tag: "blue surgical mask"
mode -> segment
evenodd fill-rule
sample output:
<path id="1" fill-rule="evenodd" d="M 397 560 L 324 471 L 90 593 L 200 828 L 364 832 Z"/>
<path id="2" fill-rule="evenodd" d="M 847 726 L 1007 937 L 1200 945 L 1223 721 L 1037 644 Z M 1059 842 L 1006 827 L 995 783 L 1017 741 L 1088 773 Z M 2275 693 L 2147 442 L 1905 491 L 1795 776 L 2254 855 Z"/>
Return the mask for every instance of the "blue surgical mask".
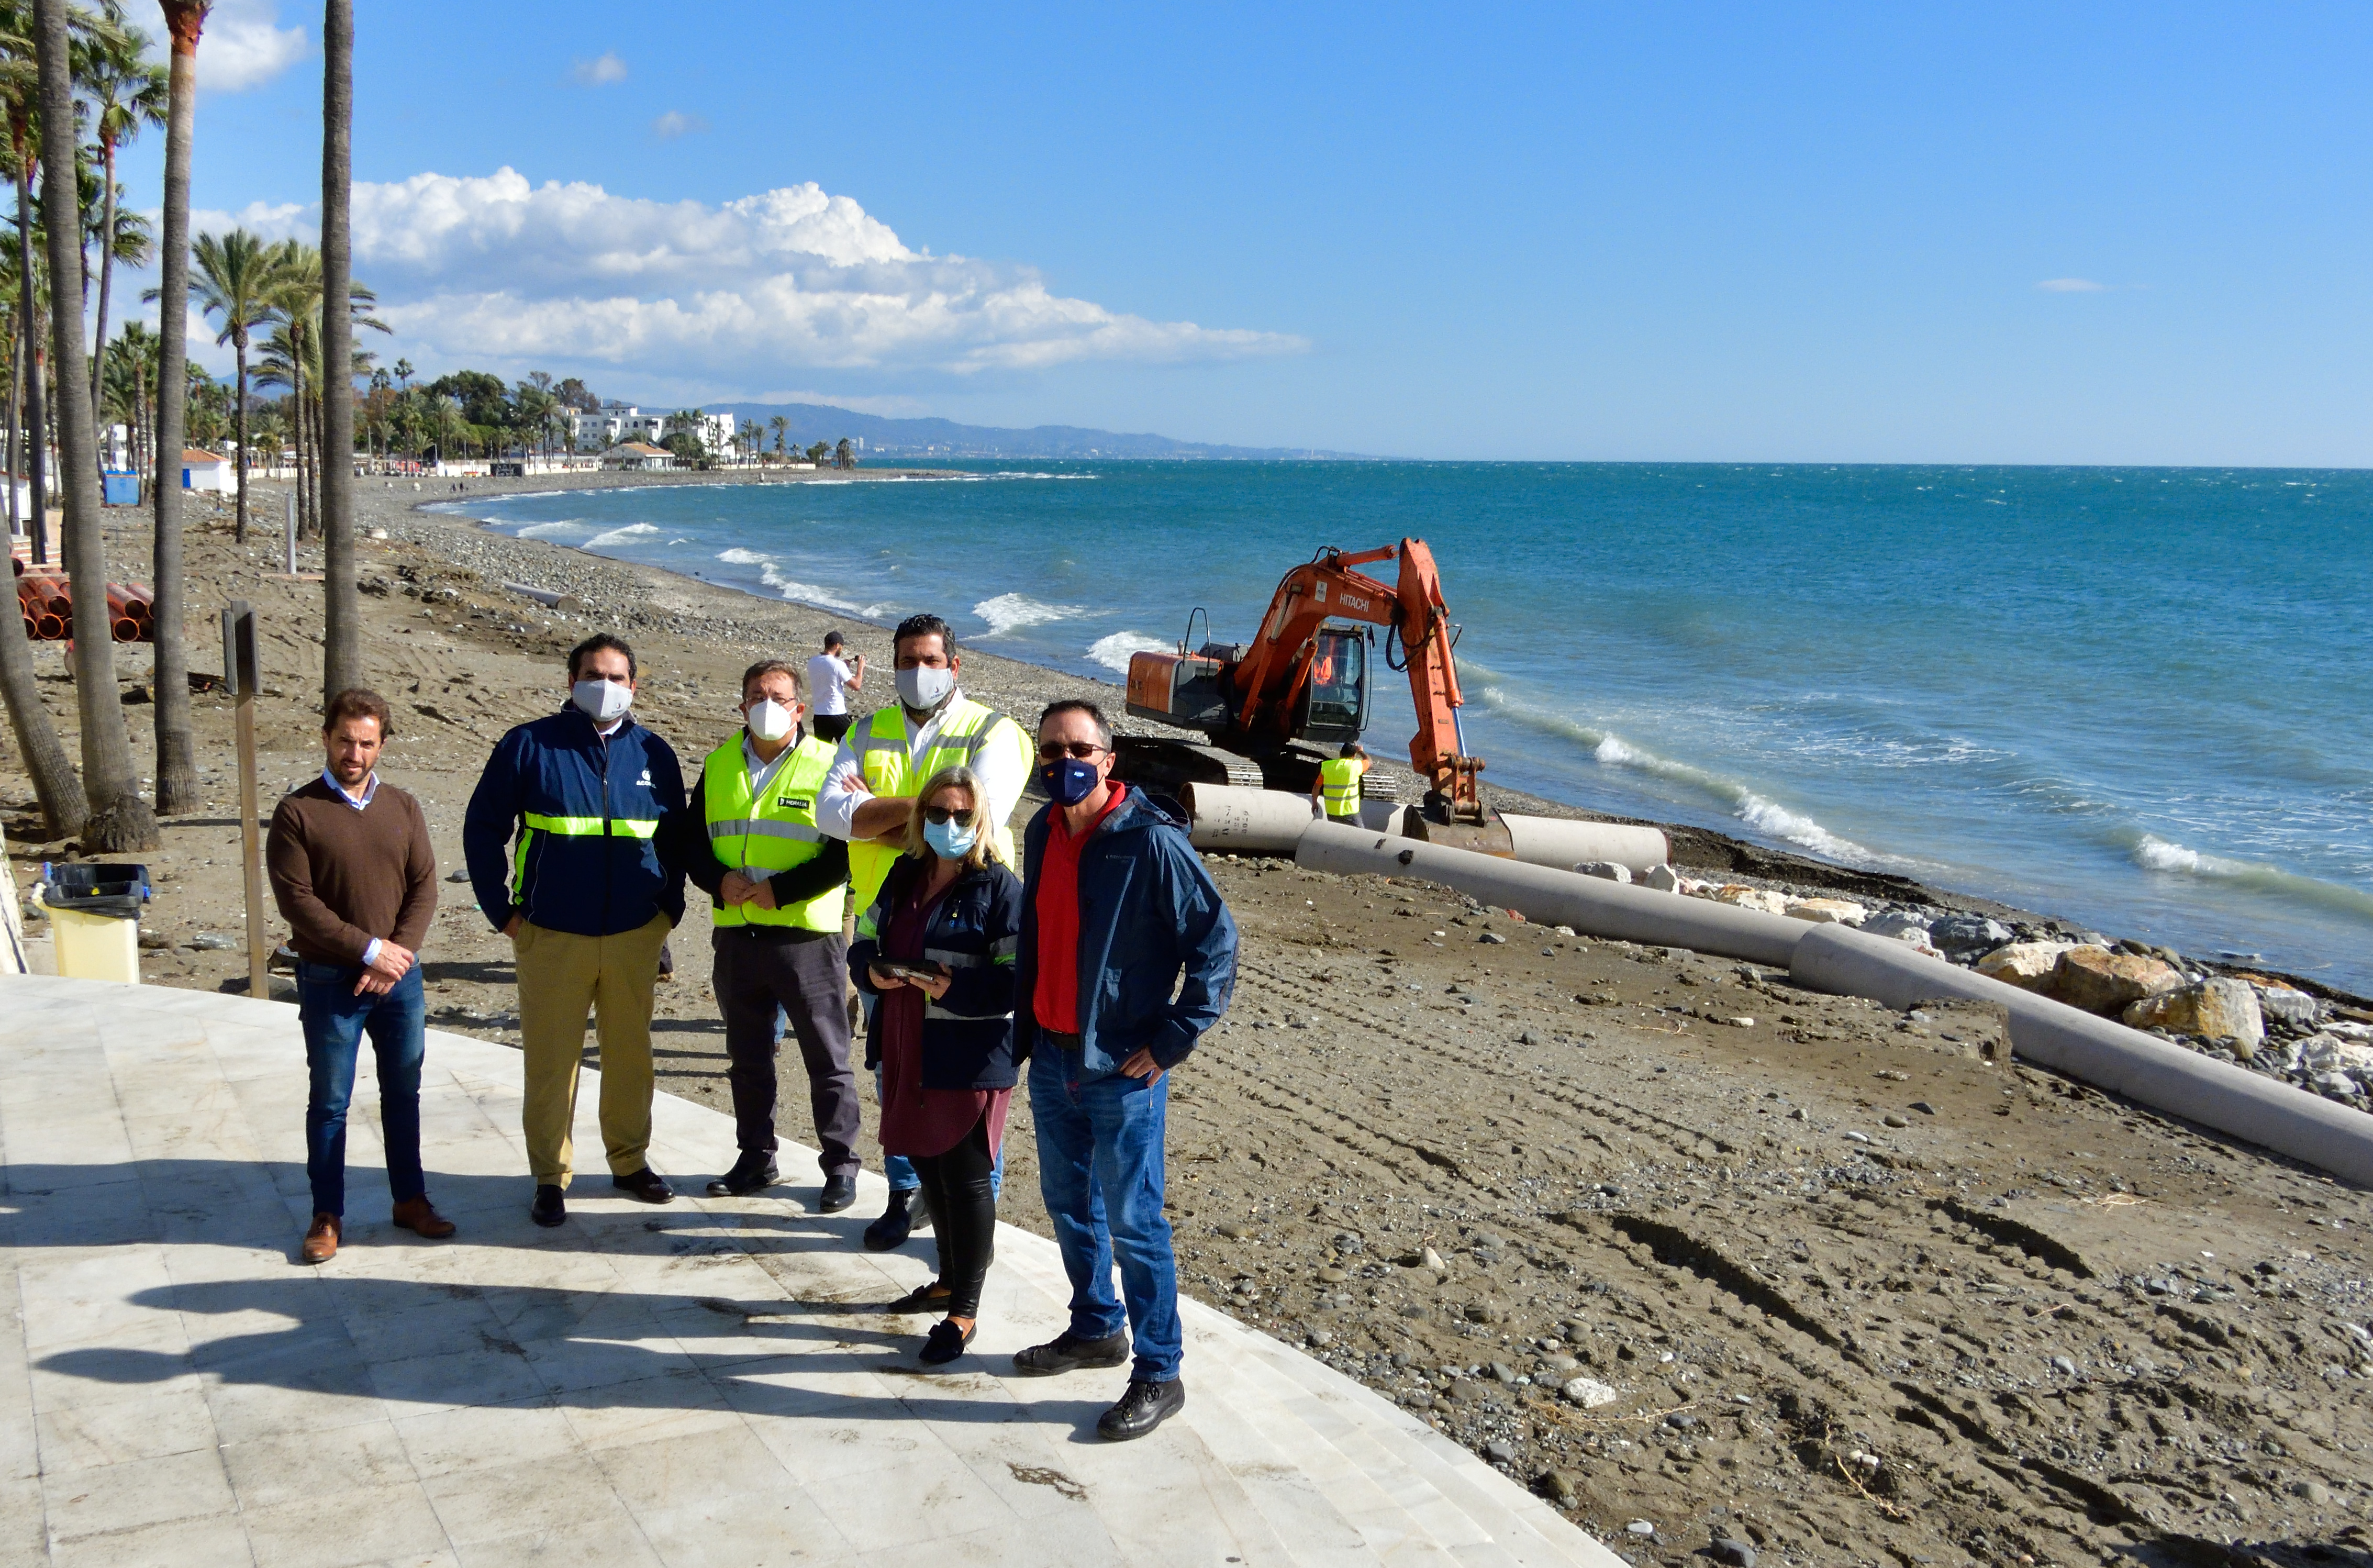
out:
<path id="1" fill-rule="evenodd" d="M 1077 805 L 1093 794 L 1100 782 L 1100 773 L 1094 763 L 1067 756 L 1042 764 L 1038 773 L 1055 804 L 1065 807 Z"/>
<path id="2" fill-rule="evenodd" d="M 922 832 L 926 844 L 940 857 L 950 860 L 960 860 L 971 850 L 977 839 L 977 827 L 962 826 L 952 819 L 944 823 L 924 822 Z"/>

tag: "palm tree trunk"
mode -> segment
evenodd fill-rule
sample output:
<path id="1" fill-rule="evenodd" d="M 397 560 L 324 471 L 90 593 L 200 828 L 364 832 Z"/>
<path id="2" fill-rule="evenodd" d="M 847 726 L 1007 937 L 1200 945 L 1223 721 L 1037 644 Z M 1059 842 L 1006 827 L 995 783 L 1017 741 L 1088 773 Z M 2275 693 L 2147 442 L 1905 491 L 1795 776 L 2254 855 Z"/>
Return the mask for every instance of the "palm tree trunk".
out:
<path id="1" fill-rule="evenodd" d="M 70 0 L 35 0 L 45 210 L 53 216 L 44 227 L 51 271 L 52 317 L 59 386 L 60 472 L 65 506 L 64 548 L 78 614 L 74 649 L 84 779 L 93 810 L 79 837 L 86 853 L 114 854 L 153 848 L 160 841 L 156 819 L 140 794 L 120 694 L 105 605 L 106 568 L 92 413 L 85 398 L 78 221 L 58 222 L 55 216 L 78 213 L 74 105 L 67 19 Z"/>
<path id="2" fill-rule="evenodd" d="M 326 633 L 324 646 L 324 699 L 367 681 L 361 652 L 354 523 L 351 266 L 351 172 L 353 0 L 325 0 L 323 29 L 324 66 L 324 128 L 321 212 L 322 296 L 320 383 L 322 394 L 322 507 Z"/>
<path id="3" fill-rule="evenodd" d="M 164 0 L 170 34 L 170 98 L 159 243 L 160 286 L 158 369 L 152 425 L 154 508 L 156 792 L 158 812 L 168 816 L 192 813 L 203 804 L 194 762 L 195 748 L 183 631 L 184 581 L 181 470 L 187 427 L 186 304 L 189 295 L 191 149 L 196 93 L 195 53 L 206 6 L 191 0 Z"/>
<path id="4" fill-rule="evenodd" d="M 52 842 L 79 834 L 89 808 L 78 776 L 40 695 L 32 648 L 20 617 L 0 616 L 0 686 L 10 715 L 11 727 L 45 821 L 44 837 Z M 11 333 L 11 377 L 7 406 L 8 506 L 13 533 L 19 520 L 20 431 L 18 425 L 26 365 L 22 332 Z"/>
<path id="5" fill-rule="evenodd" d="M 248 370 L 246 333 L 243 328 L 234 334 L 236 375 L 235 404 L 233 414 L 234 439 L 237 449 L 237 488 L 235 520 L 235 541 L 243 544 L 246 540 L 249 514 Z"/>
<path id="6" fill-rule="evenodd" d="M 111 298 L 116 203 L 115 148 L 111 140 L 101 141 L 104 185 L 100 241 L 100 264 L 95 330 L 90 369 L 90 392 L 95 427 L 102 422 L 102 376 Z"/>
<path id="7" fill-rule="evenodd" d="M 29 124 L 21 118 L 11 123 L 16 153 L 18 209 L 17 222 L 19 260 L 19 329 L 27 357 L 26 454 L 31 516 L 32 558 L 36 564 L 50 564 L 44 530 L 46 507 L 45 458 L 46 435 L 34 285 L 34 254 L 30 232 L 31 195 L 31 156 L 28 142 Z"/>

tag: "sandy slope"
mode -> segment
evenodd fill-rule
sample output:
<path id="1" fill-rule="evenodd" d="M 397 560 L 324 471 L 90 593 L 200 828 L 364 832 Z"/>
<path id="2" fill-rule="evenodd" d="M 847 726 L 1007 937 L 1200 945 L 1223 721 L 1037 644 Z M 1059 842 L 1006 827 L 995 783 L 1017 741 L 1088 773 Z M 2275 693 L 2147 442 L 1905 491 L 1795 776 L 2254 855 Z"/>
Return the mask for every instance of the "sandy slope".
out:
<path id="1" fill-rule="evenodd" d="M 1246 935 L 1236 1009 L 1175 1080 L 1171 1194 L 1186 1287 L 1430 1411 L 1444 1429 L 1556 1495 L 1636 1560 L 1681 1562 L 1721 1528 L 1786 1562 L 2215 1562 L 2235 1540 L 2275 1560 L 2372 1562 L 2373 1461 L 2364 1195 L 2028 1068 L 1990 1060 L 2000 1021 L 1977 1012 L 1917 1019 L 1796 991 L 1770 971 L 1543 932 L 1424 884 L 1317 876 L 1273 860 L 1214 863 Z M 594 624 L 625 631 L 646 666 L 639 714 L 692 761 L 729 732 L 737 672 L 761 650 L 805 654 L 832 625 L 887 662 L 881 630 L 408 512 L 412 493 L 365 488 L 365 522 L 397 535 L 364 547 L 368 661 L 403 719 L 384 772 L 424 800 L 444 864 L 459 865 L 459 816 L 478 767 L 501 731 L 559 702 L 561 650 Z M 242 956 L 185 944 L 239 930 L 227 702 L 196 698 L 215 805 L 170 825 L 157 855 L 151 980 L 212 988 L 241 984 Z M 313 771 L 319 586 L 272 579 L 272 549 L 201 532 L 191 543 L 194 603 L 251 599 L 267 627 L 266 779 L 286 785 Z M 425 959 L 438 1024 L 517 1043 L 508 948 L 452 883 Z M 659 1023 L 665 1088 L 723 1106 L 721 1036 L 706 985 L 706 912 L 682 929 Z M 966 688 L 1018 713 L 1091 683 L 976 656 Z M 1025 1104 L 1017 1101 L 1006 1216 L 1041 1232 Z M 13 766 L 1 775 L 20 883 L 29 878 L 29 790 Z M 579 592 L 588 608 L 562 618 L 493 586 L 510 576 Z M 1586 1410 L 1555 1395 L 1576 1375 L 1610 1385 L 1615 1400 Z M 795 1057 L 785 1079 L 786 1134 L 810 1137 Z M 48 683 L 57 720 L 72 733 L 71 686 Z M 146 539 L 127 529 L 112 558 L 138 561 Z"/>

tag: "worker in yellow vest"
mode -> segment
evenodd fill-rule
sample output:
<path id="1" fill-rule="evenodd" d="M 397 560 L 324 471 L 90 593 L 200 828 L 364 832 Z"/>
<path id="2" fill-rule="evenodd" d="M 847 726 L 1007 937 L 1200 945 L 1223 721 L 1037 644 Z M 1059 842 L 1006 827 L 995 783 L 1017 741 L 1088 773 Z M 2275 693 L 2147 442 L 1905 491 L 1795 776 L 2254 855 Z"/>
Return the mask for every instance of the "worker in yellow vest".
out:
<path id="1" fill-rule="evenodd" d="M 672 856 L 713 900 L 714 988 L 723 1017 L 739 1156 L 733 1168 L 707 1186 L 710 1196 L 745 1196 L 776 1184 L 777 1013 L 788 1016 L 805 1065 L 824 1183 L 817 1208 L 827 1213 L 854 1203 L 860 1109 L 850 1058 L 850 1027 L 845 1002 L 848 845 L 818 827 L 817 804 L 836 748 L 799 728 L 805 709 L 794 664 L 766 659 L 750 666 L 742 680 L 743 728 L 710 753 L 688 795 L 693 807 L 670 826 Z"/>
<path id="2" fill-rule="evenodd" d="M 1338 756 L 1322 761 L 1310 795 L 1330 822 L 1358 825 L 1362 795 L 1362 780 L 1373 763 L 1358 742 L 1347 742 L 1341 746 Z"/>
<path id="3" fill-rule="evenodd" d="M 824 832 L 848 840 L 854 908 L 869 909 L 903 848 L 917 790 L 942 767 L 969 766 L 980 780 L 985 823 L 995 853 L 1007 866 L 1019 867 L 1009 819 L 1035 762 L 1032 739 L 1011 720 L 966 696 L 957 687 L 962 660 L 951 629 L 941 616 L 918 614 L 901 622 L 893 634 L 894 674 L 899 700 L 877 709 L 845 734 L 817 803 L 817 822 Z M 868 1248 L 887 1251 L 906 1240 L 919 1179 L 903 1156 L 884 1160 L 891 1188 L 889 1208 L 864 1234 Z"/>

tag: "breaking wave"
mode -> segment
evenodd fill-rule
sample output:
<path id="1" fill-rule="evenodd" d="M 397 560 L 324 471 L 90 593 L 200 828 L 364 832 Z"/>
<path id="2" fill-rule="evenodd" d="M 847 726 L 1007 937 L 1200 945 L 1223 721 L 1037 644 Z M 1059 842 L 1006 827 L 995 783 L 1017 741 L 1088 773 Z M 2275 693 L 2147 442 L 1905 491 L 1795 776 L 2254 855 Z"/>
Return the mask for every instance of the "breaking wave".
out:
<path id="1" fill-rule="evenodd" d="M 766 565 L 770 563 L 772 557 L 740 547 L 734 547 L 719 552 L 716 558 L 721 562 L 733 565 Z"/>
<path id="2" fill-rule="evenodd" d="M 2235 859 L 2201 851 L 2146 832 L 2136 834 L 2127 851 L 2134 863 L 2147 871 L 2197 878 L 2373 919 L 2373 893 L 2287 871 L 2278 866 Z"/>
<path id="3" fill-rule="evenodd" d="M 660 531 L 657 524 L 638 522 L 625 525 L 599 533 L 585 541 L 583 547 L 590 550 L 616 545 L 658 534 Z"/>
<path id="4" fill-rule="evenodd" d="M 971 610 L 989 625 L 985 636 L 993 638 L 1021 628 L 1074 617 L 1088 614 L 1082 607 L 1048 603 L 1034 600 L 1021 594 L 1009 592 L 976 603 Z"/>
<path id="5" fill-rule="evenodd" d="M 561 520 L 527 525 L 518 530 L 516 537 L 548 540 L 561 539 L 573 534 L 580 534 L 592 526 L 577 520 Z"/>
<path id="6" fill-rule="evenodd" d="M 1840 862 L 1867 868 L 1911 864 L 1830 832 L 1815 819 L 1784 806 L 1736 779 L 1684 761 L 1661 756 L 1609 732 L 1511 697 L 1500 686 L 1486 685 L 1478 695 L 1496 714 L 1578 744 L 1603 766 L 1622 768 L 1678 783 L 1706 798 L 1762 836 L 1785 841 Z"/>
<path id="7" fill-rule="evenodd" d="M 1167 651 L 1173 645 L 1162 639 L 1133 631 L 1121 631 L 1098 638 L 1087 650 L 1088 659 L 1116 673 L 1127 673 L 1131 654 L 1140 651 Z"/>

